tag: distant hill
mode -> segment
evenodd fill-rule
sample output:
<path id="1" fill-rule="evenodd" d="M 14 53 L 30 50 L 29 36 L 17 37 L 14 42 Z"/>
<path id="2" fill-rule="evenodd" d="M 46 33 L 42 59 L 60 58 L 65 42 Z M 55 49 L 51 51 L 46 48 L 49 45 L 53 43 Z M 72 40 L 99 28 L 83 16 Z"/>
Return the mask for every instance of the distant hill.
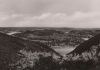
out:
<path id="1" fill-rule="evenodd" d="M 3 70 L 7 70 L 8 67 L 9 69 L 9 64 L 14 63 L 16 63 L 19 59 L 20 61 L 21 55 L 22 54 L 18 51 L 23 50 L 34 52 L 41 52 L 39 53 L 44 52 L 48 52 L 52 54 L 54 54 L 60 57 L 61 55 L 46 45 L 43 44 L 38 42 L 33 42 L 28 40 L 24 40 L 19 38 L 7 35 L 3 33 L 0 33 L 0 69 Z"/>
<path id="2" fill-rule="evenodd" d="M 61 31 L 54 30 L 50 29 L 39 29 L 32 31 L 33 30 L 28 31 L 30 30 L 19 33 L 13 34 L 13 36 L 21 38 L 26 39 L 33 41 L 38 41 L 43 43 L 49 46 L 56 46 L 61 44 L 59 43 L 63 43 L 60 41 L 63 41 L 66 36 L 64 36 L 65 33 Z"/>
<path id="3" fill-rule="evenodd" d="M 35 31 L 28 30 L 24 32 L 16 34 L 14 35 L 17 36 L 25 36 L 26 35 L 27 36 L 31 34 L 31 35 L 42 36 L 49 36 L 55 34 L 53 33 L 60 34 L 64 34 L 64 32 L 60 31 L 53 30 L 45 29 L 40 29 L 38 30 L 33 30 Z"/>
<path id="4" fill-rule="evenodd" d="M 0 28 L 0 31 L 9 35 L 11 35 L 25 39 L 37 41 L 44 43 L 47 45 L 56 46 L 71 46 L 75 47 L 80 44 L 89 39 L 97 34 L 98 34 L 100 33 L 100 29 L 85 29 L 71 28 L 51 28 L 47 27 L 47 29 L 45 26 L 45 28 L 29 27 L 30 28 L 24 27 L 26 28 L 22 27 L 18 28 L 17 27 L 15 28 Z"/>

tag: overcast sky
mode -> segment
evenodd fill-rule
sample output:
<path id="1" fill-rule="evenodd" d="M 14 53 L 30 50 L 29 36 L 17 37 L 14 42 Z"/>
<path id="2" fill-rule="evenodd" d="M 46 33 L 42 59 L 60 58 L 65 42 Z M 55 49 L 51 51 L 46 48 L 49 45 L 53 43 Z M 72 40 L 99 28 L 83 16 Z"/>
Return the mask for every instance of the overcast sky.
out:
<path id="1" fill-rule="evenodd" d="M 76 27 L 81 28 L 81 27 L 83 28 L 90 27 L 88 28 L 92 27 L 90 28 L 96 27 L 100 27 L 100 0 L 0 0 L 0 27 L 20 27 L 18 26 L 22 27 L 24 26 L 31 27 L 29 26 L 38 27 Z"/>

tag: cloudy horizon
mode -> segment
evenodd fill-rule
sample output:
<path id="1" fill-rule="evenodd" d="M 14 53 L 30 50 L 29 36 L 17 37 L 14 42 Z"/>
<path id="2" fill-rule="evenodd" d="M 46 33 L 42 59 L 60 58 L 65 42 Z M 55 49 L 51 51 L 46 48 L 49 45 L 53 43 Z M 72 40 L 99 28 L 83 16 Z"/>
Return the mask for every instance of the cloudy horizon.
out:
<path id="1" fill-rule="evenodd" d="M 19 0 L 21 1 L 17 0 L 0 0 L 0 27 L 67 27 L 84 28 L 100 28 L 100 10 L 99 5 L 100 7 L 100 1 L 98 0 Z"/>

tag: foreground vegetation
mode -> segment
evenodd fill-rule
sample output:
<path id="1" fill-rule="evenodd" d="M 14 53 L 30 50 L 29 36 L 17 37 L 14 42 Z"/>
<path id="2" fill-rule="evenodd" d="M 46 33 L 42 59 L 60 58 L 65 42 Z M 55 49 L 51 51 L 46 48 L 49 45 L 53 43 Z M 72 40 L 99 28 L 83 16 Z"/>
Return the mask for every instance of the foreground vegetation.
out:
<path id="1" fill-rule="evenodd" d="M 36 61 L 34 65 L 35 66 L 29 67 L 28 66 L 24 68 L 13 68 L 8 70 L 99 70 L 100 68 L 100 62 L 96 63 L 94 60 L 84 61 L 80 60 L 76 61 L 70 61 L 64 60 L 62 61 L 61 59 L 57 60 L 53 59 L 52 56 L 47 57 L 39 56 L 39 59 L 37 60 Z"/>

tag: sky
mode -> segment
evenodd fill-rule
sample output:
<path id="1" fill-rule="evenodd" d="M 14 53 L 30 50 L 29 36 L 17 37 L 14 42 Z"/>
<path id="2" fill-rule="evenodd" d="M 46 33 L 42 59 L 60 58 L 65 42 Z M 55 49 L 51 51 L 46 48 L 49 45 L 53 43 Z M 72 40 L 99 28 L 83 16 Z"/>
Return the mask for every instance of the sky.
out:
<path id="1" fill-rule="evenodd" d="M 84 28 L 100 28 L 100 0 L 0 0 L 0 27 L 67 27 Z"/>

